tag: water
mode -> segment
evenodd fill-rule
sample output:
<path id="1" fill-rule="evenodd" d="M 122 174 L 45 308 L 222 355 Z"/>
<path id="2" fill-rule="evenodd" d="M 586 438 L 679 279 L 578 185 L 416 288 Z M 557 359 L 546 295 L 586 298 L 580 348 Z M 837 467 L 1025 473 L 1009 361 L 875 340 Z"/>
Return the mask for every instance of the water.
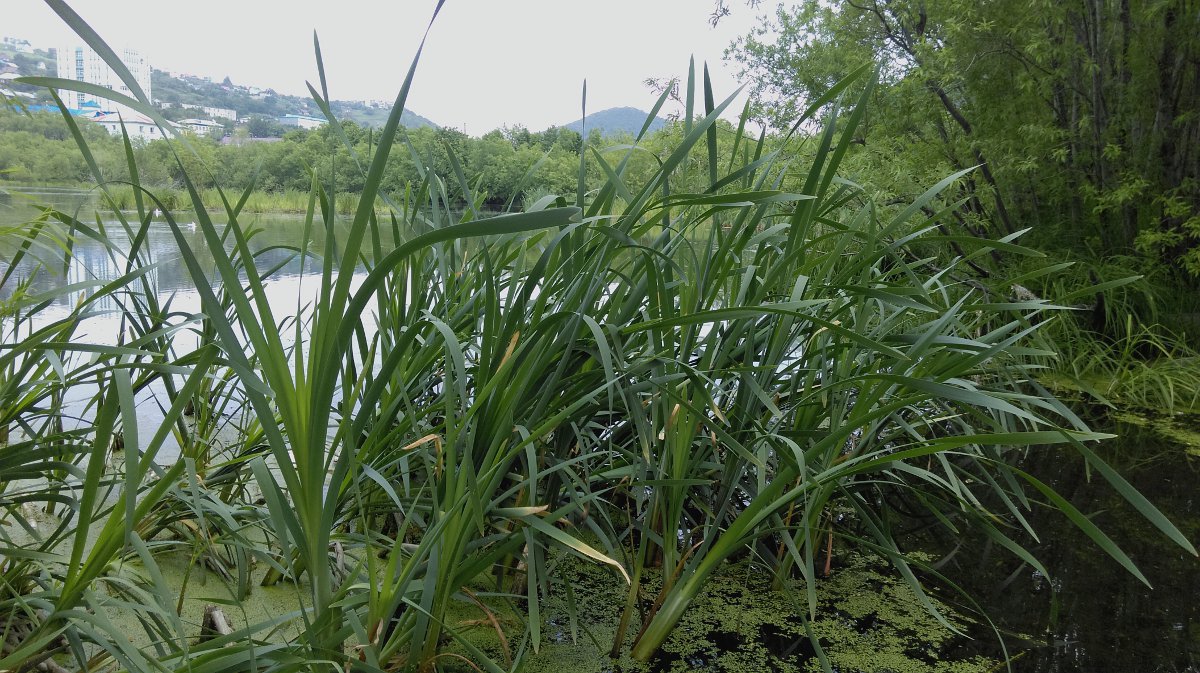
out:
<path id="1" fill-rule="evenodd" d="M 111 280 L 122 275 L 125 260 L 120 253 L 130 248 L 129 236 L 110 214 L 101 224 L 118 252 L 114 255 L 109 248 L 90 238 L 78 237 L 73 243 L 71 264 L 64 275 L 61 268 L 62 252 L 51 243 L 54 238 L 45 238 L 45 244 L 32 248 L 31 255 L 18 266 L 14 280 L 34 276 L 33 293 L 59 290 L 71 284 L 91 280 Z M 294 252 L 283 248 L 299 246 L 303 235 L 303 216 L 286 214 L 244 214 L 239 220 L 243 228 L 259 230 L 250 240 L 253 251 L 264 251 L 259 258 L 259 268 L 285 264 L 272 276 L 276 282 L 300 276 L 301 262 Z M 171 228 L 159 217 L 151 224 L 143 249 L 157 266 L 148 277 L 154 282 L 162 299 L 178 293 L 185 301 L 197 296 Z M 216 272 L 203 235 L 194 222 L 194 215 L 180 213 L 177 217 L 188 245 L 197 255 L 200 263 L 208 272 L 210 283 L 217 284 Z M 39 202 L 47 202 L 65 212 L 86 211 L 94 202 L 85 191 L 37 195 Z M 38 213 L 27 203 L 19 202 L 7 207 L 0 205 L 0 228 L 26 222 Z M 0 259 L 10 259 L 16 248 L 12 241 L 0 240 Z M 79 299 L 81 292 L 71 292 L 56 298 L 55 305 L 69 306 Z M 323 242 L 316 241 L 308 247 L 317 255 L 323 252 Z M 14 284 L 10 281 L 9 285 L 0 289 L 0 300 L 8 297 Z M 80 220 L 94 228 L 95 220 L 81 213 Z M 213 213 L 212 218 L 219 224 L 224 222 L 223 216 Z M 310 260 L 305 267 L 311 270 L 313 264 Z"/>
<path id="2" fill-rule="evenodd" d="M 1129 555 L 1155 588 L 1148 588 L 1122 568 L 1060 514 L 1039 509 L 1029 519 L 1042 540 L 1030 548 L 1051 574 L 1048 579 L 999 549 L 988 552 L 975 544 L 973 554 L 960 553 L 943 571 L 970 591 L 1006 635 L 1014 671 L 1021 673 L 1195 673 L 1200 670 L 1200 561 L 1169 541 L 1129 505 L 1097 474 L 1089 481 L 1081 459 L 1069 449 L 1045 447 L 1032 452 L 1022 467 L 1052 486 L 1104 531 Z M 1200 459 L 1183 446 L 1130 425 L 1115 427 L 1121 437 L 1106 443 L 1098 452 L 1155 505 L 1195 544 L 1200 546 L 1200 512 L 1196 487 L 1200 480 Z M 983 628 L 974 646 L 995 657 L 1001 656 L 998 644 Z"/>
<path id="3" fill-rule="evenodd" d="M 91 227 L 102 227 L 112 247 L 85 236 L 76 237 L 71 246 L 70 262 L 64 268 L 61 242 L 65 235 L 60 226 L 54 229 L 17 264 L 9 281 L 0 290 L 0 303 L 10 298 L 20 283 L 29 281 L 28 295 L 51 294 L 54 299 L 14 335 L 11 321 L 0 323 L 0 336 L 6 344 L 20 340 L 23 335 L 67 316 L 77 304 L 102 284 L 128 272 L 126 256 L 131 246 L 129 235 L 110 213 L 98 226 L 93 216 L 83 215 L 96 209 L 95 196 L 87 192 L 61 190 L 35 193 L 30 198 L 74 214 Z M 261 269 L 276 269 L 264 283 L 264 293 L 277 322 L 296 315 L 300 307 L 312 303 L 320 284 L 319 260 L 302 261 L 293 249 L 301 244 L 305 227 L 302 215 L 246 214 L 239 221 L 246 230 L 256 230 L 250 241 Z M 142 249 L 155 266 L 144 278 L 153 286 L 158 301 L 173 314 L 169 321 L 178 327 L 171 338 L 175 356 L 183 356 L 200 346 L 190 317 L 201 313 L 201 300 L 171 228 L 158 218 L 150 225 Z M 116 293 L 92 303 L 92 312 L 75 330 L 73 341 L 111 346 L 132 337 L 120 302 L 129 300 Z M 159 427 L 168 402 L 161 381 L 138 391 L 135 400 L 139 427 L 147 430 Z M 197 257 L 211 288 L 221 284 L 202 232 L 190 222 L 194 215 L 178 214 L 186 243 Z M 64 424 L 68 429 L 77 426 L 96 390 L 91 384 L 72 387 L 65 402 Z M 30 201 L 14 195 L 14 203 L 0 204 L 0 230 L 29 221 L 39 214 Z M 179 456 L 176 440 L 168 438 L 156 460 L 161 464 L 172 464 Z M 15 241 L 0 235 L 0 259 L 7 263 L 17 250 Z M 285 329 L 279 334 L 284 347 L 291 347 L 295 340 L 294 329 Z M 366 273 L 356 273 L 351 287 L 357 287 Z M 316 255 L 324 251 L 321 243 L 309 246 Z M 370 315 L 363 322 L 372 324 Z"/>

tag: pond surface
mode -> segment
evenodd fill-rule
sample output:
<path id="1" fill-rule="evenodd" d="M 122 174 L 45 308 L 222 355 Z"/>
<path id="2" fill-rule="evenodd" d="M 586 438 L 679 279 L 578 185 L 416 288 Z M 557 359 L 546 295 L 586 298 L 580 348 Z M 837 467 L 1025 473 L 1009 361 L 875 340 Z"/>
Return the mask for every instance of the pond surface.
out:
<path id="1" fill-rule="evenodd" d="M 1068 449 L 1045 447 L 1032 451 L 1022 467 L 1049 484 L 1109 535 L 1131 557 L 1153 586 L 1152 590 L 1131 575 L 1061 515 L 1041 508 L 1028 518 L 1042 540 L 1029 548 L 1050 573 L 1049 579 L 999 550 L 959 554 L 943 571 L 969 591 L 1006 635 L 1014 671 L 1032 673 L 1194 673 L 1200 670 L 1200 562 L 1164 537 L 1094 472 L 1089 480 L 1082 459 Z M 1154 504 L 1195 544 L 1200 544 L 1200 509 L 1197 505 L 1200 463 L 1195 450 L 1132 425 L 1119 425 L 1112 430 L 1122 436 L 1105 444 L 1098 453 Z M 981 628 L 976 646 L 982 652 L 1001 657 L 995 638 Z"/>
<path id="2" fill-rule="evenodd" d="M 73 191 L 58 191 L 51 193 L 36 193 L 7 204 L 0 204 L 0 228 L 27 222 L 40 213 L 33 203 L 44 203 L 69 214 L 74 214 L 89 227 L 103 227 L 103 232 L 112 242 L 117 254 L 99 242 L 81 235 L 73 242 L 71 263 L 64 274 L 61 268 L 62 251 L 54 246 L 55 235 L 47 236 L 43 243 L 30 249 L 29 256 L 18 265 L 14 280 L 23 280 L 33 274 L 33 291 L 37 293 L 58 290 L 74 283 L 92 280 L 112 280 L 124 273 L 122 253 L 128 253 L 131 238 L 111 213 L 105 213 L 100 224 L 88 212 L 96 206 L 90 193 Z M 273 276 L 277 281 L 297 276 L 301 273 L 301 264 L 295 253 L 282 246 L 298 247 L 302 242 L 305 221 L 302 215 L 246 213 L 239 220 L 244 228 L 258 230 L 251 240 L 251 248 L 256 251 L 268 250 L 260 259 L 260 268 L 284 264 Z M 149 276 L 156 286 L 162 299 L 177 293 L 187 298 L 195 295 L 195 289 L 171 229 L 159 216 L 150 225 L 143 249 L 156 266 Z M 179 213 L 176 218 L 181 226 L 187 244 L 197 255 L 201 265 L 210 271 L 210 279 L 215 283 L 216 274 L 203 234 L 196 226 L 194 214 Z M 8 260 L 15 251 L 14 241 L 0 239 L 0 259 Z M 54 304 L 68 306 L 78 300 L 80 292 L 71 292 L 55 299 Z M 6 298 L 12 291 L 11 280 L 8 287 L 0 287 L 0 299 Z M 210 215 L 216 223 L 224 223 L 224 215 L 214 213 Z M 309 246 L 314 252 L 322 253 L 322 245 L 318 242 Z M 130 213 L 129 218 L 136 224 L 136 216 Z M 305 268 L 312 269 L 313 263 L 309 262 Z"/>
<path id="3" fill-rule="evenodd" d="M 0 203 L 0 274 L 6 273 L 21 240 L 3 235 L 4 228 L 29 222 L 41 213 L 34 203 L 53 206 L 103 233 L 112 246 L 85 236 L 76 236 L 71 244 L 69 262 L 64 265 L 63 239 L 66 227 L 57 225 L 29 249 L 13 270 L 12 277 L 0 289 L 0 302 L 9 299 L 20 284 L 28 281 L 27 295 L 54 294 L 51 303 L 18 328 L 22 334 L 14 335 L 11 320 L 0 322 L 0 340 L 7 343 L 62 318 L 103 283 L 128 273 L 127 260 L 132 238 L 112 213 L 105 213 L 98 224 L 94 215 L 97 199 L 90 193 L 68 190 L 50 190 L 21 196 L 14 194 L 10 203 Z M 259 268 L 275 269 L 264 283 L 264 292 L 277 321 L 296 315 L 298 307 L 312 302 L 320 286 L 320 261 L 312 258 L 304 262 L 295 251 L 303 242 L 304 218 L 300 215 L 245 213 L 239 220 L 243 228 L 256 230 L 250 241 L 251 249 L 258 253 Z M 186 323 L 186 316 L 201 312 L 201 300 L 172 230 L 159 216 L 150 223 L 143 246 L 143 259 L 148 257 L 154 266 L 144 277 L 151 285 L 161 305 L 170 307 L 172 325 Z M 130 338 L 128 319 L 120 304 L 128 300 L 117 293 L 92 302 L 90 312 L 74 332 L 74 341 L 111 346 Z M 193 223 L 194 213 L 177 215 L 185 241 L 196 256 L 212 288 L 221 285 L 202 231 Z M 138 391 L 135 400 L 140 427 L 157 428 L 161 423 L 167 399 L 161 381 Z M 94 385 L 73 386 L 65 401 L 64 418 L 66 427 L 73 427 L 95 393 Z M 183 356 L 199 346 L 198 335 L 186 324 L 171 337 L 176 356 Z M 167 465 L 178 459 L 176 440 L 168 437 L 157 460 Z M 296 338 L 293 330 L 281 331 L 282 344 L 289 347 Z M 356 273 L 352 286 L 358 286 L 366 272 Z M 319 254 L 324 246 L 310 244 L 309 249 Z M 214 213 L 213 220 L 221 224 L 225 220 Z"/>

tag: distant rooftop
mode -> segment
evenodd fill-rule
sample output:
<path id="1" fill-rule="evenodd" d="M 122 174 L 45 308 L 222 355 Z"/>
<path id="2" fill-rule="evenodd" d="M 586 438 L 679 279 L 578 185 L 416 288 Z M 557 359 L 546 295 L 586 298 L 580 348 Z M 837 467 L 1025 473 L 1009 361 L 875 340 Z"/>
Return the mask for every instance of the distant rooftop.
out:
<path id="1" fill-rule="evenodd" d="M 285 114 L 280 116 L 280 119 L 294 119 L 305 120 L 315 122 L 325 123 L 327 120 L 321 117 L 315 117 L 307 115 L 291 114 Z"/>

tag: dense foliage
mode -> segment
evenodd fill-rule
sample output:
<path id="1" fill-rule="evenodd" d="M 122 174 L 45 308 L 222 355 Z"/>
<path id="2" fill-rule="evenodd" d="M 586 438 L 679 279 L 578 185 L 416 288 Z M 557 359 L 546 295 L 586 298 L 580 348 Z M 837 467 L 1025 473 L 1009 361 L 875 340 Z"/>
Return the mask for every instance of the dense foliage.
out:
<path id="1" fill-rule="evenodd" d="M 329 191 L 360 193 L 365 179 L 358 162 L 374 153 L 378 131 L 346 121 L 338 134 L 332 127 L 288 131 L 279 142 L 255 142 L 240 134 L 227 146 L 212 138 L 195 138 L 181 168 L 166 142 L 135 143 L 135 153 L 143 183 L 159 187 L 183 187 L 183 170 L 187 170 L 197 188 L 237 188 L 253 181 L 264 192 L 307 191 L 315 174 Z M 472 138 L 456 130 L 422 127 L 404 132 L 413 151 L 393 154 L 383 177 L 385 189 L 396 190 L 422 179 L 419 166 L 428 165 L 442 175 L 469 174 L 470 190 L 483 194 L 488 203 L 503 205 L 526 194 L 563 193 L 575 189 L 582 139 L 577 132 L 555 127 L 535 133 L 518 126 Z M 62 117 L 56 113 L 0 110 L 0 181 L 77 185 L 95 182 Z M 105 180 L 128 180 L 128 169 L 121 140 L 82 120 L 80 123 Z M 464 203 L 463 185 L 455 180 L 449 186 L 451 198 Z M 460 163 L 456 170 L 449 159 L 452 151 Z"/>
<path id="2" fill-rule="evenodd" d="M 876 62 L 883 77 L 855 152 L 868 187 L 884 194 L 903 194 L 943 173 L 976 164 L 982 168 L 962 186 L 965 201 L 954 210 L 959 231 L 1007 233 L 1033 225 L 1038 243 L 1061 252 L 1089 250 L 1101 256 L 1138 252 L 1145 256 L 1147 268 L 1164 261 L 1193 277 L 1200 275 L 1200 115 L 1200 15 L 1191 3 L 1179 1 L 964 2 L 957 0 L 867 0 L 863 2 L 827 3 L 811 1 L 779 6 L 772 20 L 730 50 L 761 97 L 760 112 L 774 125 L 785 127 L 796 119 L 798 103 L 823 90 L 859 63 Z"/>

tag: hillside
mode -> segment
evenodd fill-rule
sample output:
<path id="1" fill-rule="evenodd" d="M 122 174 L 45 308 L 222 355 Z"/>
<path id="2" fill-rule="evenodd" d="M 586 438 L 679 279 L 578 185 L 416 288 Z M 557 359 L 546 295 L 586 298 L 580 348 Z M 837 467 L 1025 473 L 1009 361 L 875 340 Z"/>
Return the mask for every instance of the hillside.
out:
<path id="1" fill-rule="evenodd" d="M 390 113 L 390 105 L 377 105 L 360 101 L 342 101 L 334 100 L 331 105 L 336 116 L 341 119 L 350 119 L 364 126 L 380 128 L 385 124 Z M 439 128 L 439 125 L 424 117 L 413 112 L 407 108 L 402 112 L 401 123 L 406 128 L 419 128 L 424 127 Z"/>
<path id="2" fill-rule="evenodd" d="M 586 119 L 586 128 L 589 133 L 594 129 L 598 129 L 602 135 L 606 136 L 624 133 L 631 135 L 636 135 L 645 123 L 649 113 L 632 107 L 616 107 L 589 114 Z M 580 119 L 563 126 L 567 128 L 582 133 L 584 126 L 584 120 Z M 665 125 L 666 121 L 657 116 L 651 123 L 649 131 L 657 130 Z"/>
<path id="3" fill-rule="evenodd" d="M 319 117 L 323 115 L 312 100 L 306 97 L 281 94 L 273 90 L 234 84 L 227 77 L 222 83 L 188 75 L 175 76 L 164 71 L 152 70 L 153 96 L 157 105 L 168 107 L 178 104 L 199 105 L 236 110 L 240 119 L 253 114 L 276 117 L 286 114 L 301 114 Z M 367 126 L 380 127 L 386 120 L 389 109 L 385 104 L 336 100 L 331 102 L 331 108 L 337 118 L 348 119 Z M 437 127 L 433 122 L 406 109 L 402 117 L 402 124 L 408 128 Z"/>
<path id="4" fill-rule="evenodd" d="M 50 102 L 51 98 L 47 90 L 14 82 L 11 78 L 33 76 L 55 76 L 56 62 L 51 53 L 45 50 L 19 51 L 8 45 L 0 44 L 0 94 L 7 96 L 16 96 L 25 104 Z"/>

